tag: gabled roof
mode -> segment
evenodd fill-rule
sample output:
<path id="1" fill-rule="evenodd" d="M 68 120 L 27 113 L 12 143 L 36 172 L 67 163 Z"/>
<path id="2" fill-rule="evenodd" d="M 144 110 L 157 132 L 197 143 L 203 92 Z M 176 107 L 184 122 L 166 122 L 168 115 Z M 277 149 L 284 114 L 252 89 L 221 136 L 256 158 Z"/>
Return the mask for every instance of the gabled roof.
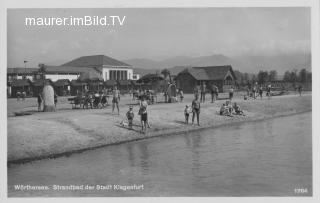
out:
<path id="1" fill-rule="evenodd" d="M 230 65 L 227 65 L 223 66 L 215 66 L 197 67 L 189 67 L 179 73 L 189 73 L 197 80 L 223 80 L 228 72 L 230 71 L 234 78 L 236 78 L 231 66 Z"/>
<path id="2" fill-rule="evenodd" d="M 19 67 L 15 68 L 7 68 L 7 74 L 31 74 L 39 69 L 37 68 L 24 68 Z"/>
<path id="3" fill-rule="evenodd" d="M 81 67 L 63 66 L 51 66 L 45 65 L 45 73 L 48 74 L 80 74 L 86 72 L 97 72 L 96 70 L 91 68 L 85 67 Z"/>
<path id="4" fill-rule="evenodd" d="M 71 80 L 71 82 L 70 82 L 72 86 L 82 86 L 82 85 L 87 83 L 80 82 L 74 79 L 75 80 Z"/>
<path id="5" fill-rule="evenodd" d="M 130 67 L 131 65 L 125 63 L 110 57 L 103 55 L 94 55 L 90 56 L 83 56 L 66 63 L 61 66 L 67 66 L 86 67 L 100 67 L 104 65 L 115 66 L 119 66 Z"/>
<path id="6" fill-rule="evenodd" d="M 49 82 L 50 84 L 54 83 L 49 79 L 45 79 L 45 80 L 45 82 L 44 81 L 44 80 L 40 79 L 36 80 L 33 81 L 33 86 L 40 86 L 38 87 L 44 86 L 44 84 L 46 82 Z"/>
<path id="7" fill-rule="evenodd" d="M 30 86 L 31 85 L 31 81 L 28 79 L 16 79 L 18 80 L 13 80 L 11 84 L 11 86 L 16 87 Z"/>
<path id="8" fill-rule="evenodd" d="M 113 86 L 117 84 L 118 83 L 114 80 L 107 80 L 104 82 L 106 86 Z"/>
<path id="9" fill-rule="evenodd" d="M 70 81 L 67 79 L 61 79 L 57 80 L 55 83 L 54 81 L 54 86 L 63 86 L 70 85 Z"/>

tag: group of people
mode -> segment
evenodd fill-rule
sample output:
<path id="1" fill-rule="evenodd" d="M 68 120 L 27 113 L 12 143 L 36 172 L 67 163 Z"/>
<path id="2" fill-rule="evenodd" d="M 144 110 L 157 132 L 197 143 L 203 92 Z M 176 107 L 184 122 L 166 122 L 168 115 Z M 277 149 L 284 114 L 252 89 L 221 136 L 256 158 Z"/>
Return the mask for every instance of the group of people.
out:
<path id="1" fill-rule="evenodd" d="M 25 100 L 26 96 L 27 95 L 25 91 L 19 92 L 21 91 L 17 91 L 16 93 L 17 101 L 19 101 L 21 97 L 22 100 Z"/>
<path id="2" fill-rule="evenodd" d="M 148 117 L 148 113 L 147 106 L 148 108 L 148 103 L 145 98 L 146 97 L 142 97 L 142 98 L 140 101 L 138 115 L 140 116 L 141 128 L 141 132 L 146 132 L 147 128 L 151 128 L 149 122 Z M 128 122 L 128 126 L 131 131 L 133 128 L 133 121 L 134 117 L 133 106 L 131 105 L 130 104 L 129 109 L 126 114 L 126 115 Z M 124 123 L 123 120 L 122 123 Z"/>
<path id="3" fill-rule="evenodd" d="M 194 91 L 194 96 L 199 98 L 200 96 L 200 102 L 203 103 L 204 103 L 206 99 L 206 95 L 207 89 L 209 89 L 211 94 L 211 103 L 213 103 L 217 100 L 219 92 L 218 87 L 216 85 L 212 84 L 210 84 L 208 88 L 205 82 L 204 82 L 200 85 L 195 86 Z"/>
<path id="4" fill-rule="evenodd" d="M 223 103 L 220 109 L 220 115 L 227 116 L 232 116 L 234 114 L 239 115 L 243 115 L 244 117 L 244 113 L 240 106 L 235 102 L 234 101 L 233 106 L 231 102 L 232 101 L 227 100 L 226 103 Z"/>
<path id="5" fill-rule="evenodd" d="M 261 84 L 259 87 L 257 82 L 250 88 L 249 86 L 247 89 L 247 96 L 246 94 L 244 98 L 245 100 L 249 97 L 253 97 L 251 98 L 256 99 L 257 97 L 261 97 L 259 98 L 262 99 L 264 90 L 265 88 L 266 93 L 266 97 L 267 95 L 268 99 L 270 99 L 272 95 L 271 92 L 271 88 L 272 90 L 271 84 L 269 84 L 264 88 Z"/>

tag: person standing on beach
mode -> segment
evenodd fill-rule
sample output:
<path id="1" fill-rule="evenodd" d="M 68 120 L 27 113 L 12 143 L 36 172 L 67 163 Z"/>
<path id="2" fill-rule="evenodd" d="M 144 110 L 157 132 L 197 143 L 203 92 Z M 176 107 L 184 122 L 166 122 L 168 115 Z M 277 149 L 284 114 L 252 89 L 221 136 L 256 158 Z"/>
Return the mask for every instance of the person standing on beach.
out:
<path id="1" fill-rule="evenodd" d="M 215 103 L 213 102 L 217 99 L 218 95 L 218 87 L 213 84 L 211 86 L 211 103 Z"/>
<path id="2" fill-rule="evenodd" d="M 200 88 L 197 84 L 194 89 L 194 97 L 197 98 L 195 97 L 199 98 L 200 94 Z"/>
<path id="3" fill-rule="evenodd" d="M 201 96 L 200 101 L 204 103 L 205 101 L 206 87 L 206 86 L 205 82 L 202 82 L 201 89 Z"/>
<path id="4" fill-rule="evenodd" d="M 229 91 L 229 97 L 230 101 L 231 101 L 233 97 L 234 91 L 233 87 L 231 86 L 230 90 Z"/>
<path id="5" fill-rule="evenodd" d="M 270 83 L 267 87 L 267 94 L 269 100 L 271 97 L 271 85 Z"/>
<path id="6" fill-rule="evenodd" d="M 41 93 L 39 93 L 37 97 L 38 107 L 38 111 L 40 112 L 41 111 L 42 97 Z"/>
<path id="7" fill-rule="evenodd" d="M 197 122 L 198 126 L 200 126 L 199 122 L 200 106 L 200 100 L 199 102 L 198 97 L 195 97 L 195 98 L 192 103 L 192 110 L 193 114 L 192 119 L 192 126 L 194 123 L 194 119 L 196 115 L 197 118 Z"/>
<path id="8" fill-rule="evenodd" d="M 138 114 L 140 115 L 141 119 L 141 130 L 143 131 L 145 130 L 146 132 L 147 124 L 150 129 L 150 127 L 148 123 L 148 118 L 147 107 L 148 105 L 146 99 L 145 101 L 145 97 L 142 97 L 141 99 L 139 112 Z"/>
<path id="9" fill-rule="evenodd" d="M 300 96 L 302 95 L 302 85 L 299 85 L 298 87 L 298 91 Z"/>
<path id="10" fill-rule="evenodd" d="M 259 90 L 259 95 L 262 100 L 263 93 L 263 89 L 262 85 L 260 85 Z"/>
<path id="11" fill-rule="evenodd" d="M 116 106 L 118 111 L 118 116 L 119 114 L 119 104 L 118 106 L 120 96 L 120 92 L 117 88 L 117 86 L 115 86 L 113 91 L 113 95 L 112 104 L 113 102 L 112 111 L 113 114 L 114 110 L 115 106 Z"/>

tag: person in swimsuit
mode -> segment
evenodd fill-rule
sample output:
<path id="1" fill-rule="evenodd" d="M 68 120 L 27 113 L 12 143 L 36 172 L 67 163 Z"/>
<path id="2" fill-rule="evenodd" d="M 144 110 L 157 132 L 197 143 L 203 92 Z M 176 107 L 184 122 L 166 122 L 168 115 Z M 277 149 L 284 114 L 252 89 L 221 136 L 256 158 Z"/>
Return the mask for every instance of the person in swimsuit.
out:
<path id="1" fill-rule="evenodd" d="M 115 86 L 113 91 L 113 95 L 112 104 L 113 102 L 112 111 L 113 114 L 114 110 L 115 106 L 116 106 L 118 111 L 118 116 L 119 114 L 119 104 L 118 106 L 120 96 L 120 92 L 117 88 L 117 86 Z"/>
<path id="2" fill-rule="evenodd" d="M 192 126 L 194 123 L 194 119 L 196 115 L 197 118 L 197 122 L 198 126 L 200 126 L 199 122 L 200 106 L 200 101 L 199 101 L 197 96 L 196 96 L 192 103 L 192 110 L 193 114 L 192 119 Z"/>
<path id="3" fill-rule="evenodd" d="M 147 105 L 148 107 L 147 100 L 146 102 L 145 97 L 142 97 L 141 100 L 140 105 L 139 114 L 141 118 L 141 130 L 144 131 L 144 130 L 146 131 L 148 120 Z"/>

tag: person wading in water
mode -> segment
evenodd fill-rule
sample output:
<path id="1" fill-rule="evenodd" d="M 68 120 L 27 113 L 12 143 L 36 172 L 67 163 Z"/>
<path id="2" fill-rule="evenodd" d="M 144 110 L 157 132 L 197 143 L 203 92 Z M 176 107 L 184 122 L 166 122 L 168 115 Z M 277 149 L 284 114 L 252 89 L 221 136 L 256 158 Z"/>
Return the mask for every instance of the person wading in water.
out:
<path id="1" fill-rule="evenodd" d="M 113 114 L 115 106 L 116 105 L 118 112 L 118 116 L 119 114 L 119 105 L 118 105 L 120 97 L 120 92 L 117 88 L 117 86 L 115 86 L 113 91 L 113 95 L 112 104 L 113 102 L 112 111 Z"/>

